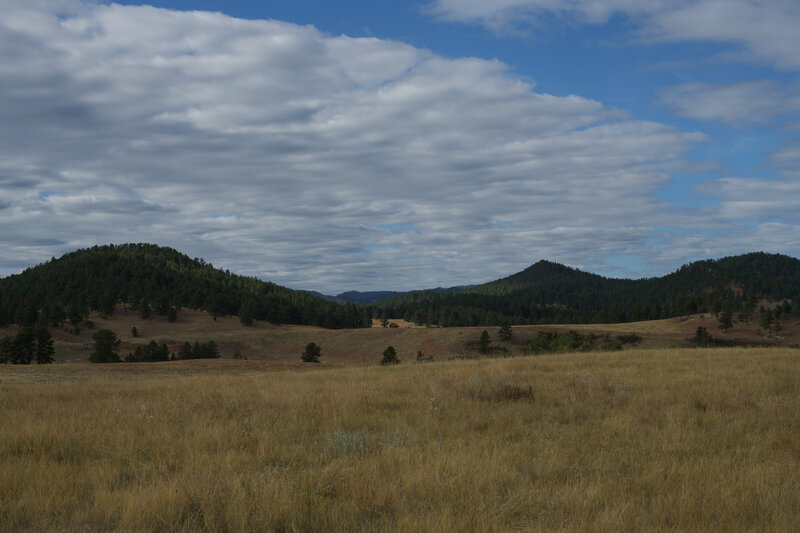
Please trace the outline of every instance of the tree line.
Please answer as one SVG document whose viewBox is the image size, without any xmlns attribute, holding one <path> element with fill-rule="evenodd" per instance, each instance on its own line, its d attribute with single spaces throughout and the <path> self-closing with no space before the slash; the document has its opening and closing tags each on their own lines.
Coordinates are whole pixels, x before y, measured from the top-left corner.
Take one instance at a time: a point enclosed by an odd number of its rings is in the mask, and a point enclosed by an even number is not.
<svg viewBox="0 0 800 533">
<path fill-rule="evenodd" d="M 158 344 L 154 339 L 148 343 L 139 346 L 125 357 L 124 362 L 156 362 L 195 359 L 220 358 L 220 353 L 216 344 L 213 340 L 203 343 L 195 341 L 193 345 L 186 341 L 179 348 L 177 352 L 170 354 L 168 346 L 164 343 Z M 121 341 L 112 330 L 102 329 L 92 335 L 94 347 L 89 357 L 89 361 L 95 363 L 113 363 L 122 361 L 119 354 Z"/>
</svg>

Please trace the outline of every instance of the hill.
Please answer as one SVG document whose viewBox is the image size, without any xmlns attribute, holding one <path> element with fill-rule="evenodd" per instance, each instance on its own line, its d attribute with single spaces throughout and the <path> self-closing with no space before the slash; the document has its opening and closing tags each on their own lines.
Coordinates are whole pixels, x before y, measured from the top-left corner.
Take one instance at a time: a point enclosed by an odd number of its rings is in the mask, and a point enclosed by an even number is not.
<svg viewBox="0 0 800 533">
<path fill-rule="evenodd" d="M 496 325 L 506 321 L 516 324 L 571 323 L 606 323 L 661 319 L 701 312 L 718 313 L 726 309 L 749 318 L 762 303 L 770 307 L 769 302 L 792 302 L 791 311 L 800 314 L 800 260 L 787 256 L 760 252 L 714 260 L 704 260 L 685 265 L 675 272 L 664 277 L 635 280 L 611 279 L 547 261 L 541 261 L 514 275 L 464 290 L 445 293 L 434 291 L 417 291 L 378 303 L 379 312 L 421 324 L 452 326 Z"/>
<path fill-rule="evenodd" d="M 73 252 L 0 280 L 0 326 L 10 324 L 28 325 L 41 324 L 57 325 L 67 321 L 77 328 L 93 310 L 109 317 L 121 303 L 147 317 L 151 311 L 174 319 L 181 308 L 203 310 L 214 316 L 238 315 L 245 325 L 253 320 L 266 320 L 270 322 L 314 325 L 330 328 L 353 328 L 369 326 L 371 322 L 366 309 L 359 309 L 352 305 L 342 305 L 258 279 L 236 275 L 216 268 L 202 259 L 193 259 L 170 248 L 147 244 L 100 245 Z"/>
</svg>

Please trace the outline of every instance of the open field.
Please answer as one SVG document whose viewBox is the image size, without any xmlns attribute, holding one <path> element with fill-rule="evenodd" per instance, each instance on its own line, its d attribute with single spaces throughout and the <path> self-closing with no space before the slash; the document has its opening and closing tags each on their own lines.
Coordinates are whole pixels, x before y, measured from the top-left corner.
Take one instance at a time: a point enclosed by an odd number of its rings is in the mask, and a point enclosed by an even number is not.
<svg viewBox="0 0 800 533">
<path fill-rule="evenodd" d="M 123 358 L 138 346 L 153 340 L 167 344 L 171 352 L 176 352 L 181 342 L 206 342 L 213 339 L 218 345 L 223 358 L 229 358 L 237 350 L 250 360 L 263 360 L 284 364 L 297 363 L 306 344 L 313 341 L 322 348 L 322 364 L 328 366 L 376 365 L 380 360 L 383 351 L 389 344 L 395 347 L 401 360 L 410 362 L 420 350 L 440 361 L 456 355 L 478 356 L 476 342 L 484 328 L 491 334 L 493 342 L 503 348 L 510 355 L 521 355 L 523 339 L 537 336 L 538 331 L 565 331 L 573 329 L 583 333 L 608 334 L 612 336 L 635 333 L 643 339 L 635 348 L 666 348 L 687 347 L 698 326 L 703 326 L 716 337 L 728 340 L 736 339 L 742 344 L 758 345 L 766 342 L 786 346 L 800 346 L 800 327 L 796 318 L 785 318 L 779 338 L 756 335 L 758 325 L 754 322 L 746 324 L 737 323 L 726 333 L 722 333 L 711 315 L 694 315 L 655 321 L 608 324 L 515 326 L 512 342 L 496 343 L 497 327 L 474 327 L 434 328 L 416 327 L 402 320 L 392 319 L 401 327 L 333 330 L 309 326 L 281 325 L 259 322 L 249 327 L 242 326 L 236 317 L 219 317 L 215 320 L 205 312 L 181 309 L 177 322 L 169 323 L 161 316 L 142 321 L 136 313 L 120 307 L 109 320 L 93 315 L 94 329 L 85 329 L 77 336 L 58 328 L 50 330 L 55 340 L 56 362 L 86 362 L 92 349 L 92 333 L 101 328 L 113 330 L 123 342 L 119 353 Z M 0 329 L 0 335 L 14 334 L 16 329 Z M 135 326 L 140 336 L 133 337 L 130 330 Z"/>
<path fill-rule="evenodd" d="M 35 365 L 0 386 L 0 530 L 7 531 L 371 531 L 489 531 L 796 530 L 800 517 L 800 350 L 778 349 L 649 350 L 408 364 L 392 367 L 314 368 L 303 372 L 281 372 L 274 362 L 217 360 L 133 365 L 138 372 L 118 372 L 123 365 Z"/>
</svg>

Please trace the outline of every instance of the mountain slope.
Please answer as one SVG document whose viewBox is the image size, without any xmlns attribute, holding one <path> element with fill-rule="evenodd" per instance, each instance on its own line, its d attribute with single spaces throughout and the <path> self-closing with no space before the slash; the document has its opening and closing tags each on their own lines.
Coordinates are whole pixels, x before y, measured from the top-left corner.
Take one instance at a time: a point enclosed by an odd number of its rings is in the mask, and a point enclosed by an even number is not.
<svg viewBox="0 0 800 533">
<path fill-rule="evenodd" d="M 0 279 L 0 325 L 14 323 L 25 325 L 37 323 L 81 322 L 90 309 L 112 314 L 116 304 L 123 303 L 141 310 L 151 308 L 156 312 L 168 314 L 181 307 L 204 310 L 215 315 L 232 315 L 277 323 L 309 324 L 331 328 L 362 327 L 370 324 L 367 312 L 352 305 L 341 305 L 257 279 L 240 276 L 215 268 L 201 259 L 193 259 L 172 249 L 149 244 L 125 244 L 94 247 L 73 252 L 15 275 Z"/>
<path fill-rule="evenodd" d="M 418 291 L 377 304 L 386 314 L 419 323 L 452 326 L 496 325 L 505 321 L 519 324 L 554 323 L 603 323 L 665 318 L 703 311 L 715 312 L 727 307 L 741 313 L 752 313 L 756 302 L 762 299 L 793 301 L 795 313 L 800 310 L 800 260 L 786 256 L 759 252 L 715 260 L 700 261 L 686 265 L 665 277 L 636 280 L 611 279 L 546 261 L 541 261 L 516 274 L 462 291 L 450 293 L 438 293 L 434 291 Z"/>
</svg>

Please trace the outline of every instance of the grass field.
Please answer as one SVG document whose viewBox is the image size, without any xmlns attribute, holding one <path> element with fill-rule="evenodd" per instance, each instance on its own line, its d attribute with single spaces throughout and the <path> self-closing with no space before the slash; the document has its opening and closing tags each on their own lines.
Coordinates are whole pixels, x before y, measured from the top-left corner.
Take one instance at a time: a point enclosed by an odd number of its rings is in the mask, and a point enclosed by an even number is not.
<svg viewBox="0 0 800 533">
<path fill-rule="evenodd" d="M 478 355 L 476 342 L 484 328 L 488 330 L 494 343 L 500 345 L 510 355 L 522 355 L 522 340 L 536 336 L 539 331 L 570 330 L 615 336 L 635 333 L 643 339 L 635 348 L 667 348 L 686 347 L 700 325 L 716 337 L 756 345 L 766 342 L 786 346 L 800 346 L 800 325 L 796 318 L 785 318 L 780 336 L 757 336 L 758 323 L 737 323 L 726 334 L 720 331 L 713 316 L 706 314 L 651 321 L 615 324 L 513 326 L 514 336 L 511 342 L 497 343 L 495 327 L 474 327 L 434 328 L 416 327 L 402 320 L 393 319 L 401 327 L 333 330 L 309 326 L 281 325 L 260 322 L 250 327 L 242 326 L 237 317 L 219 317 L 215 320 L 204 311 L 180 310 L 177 322 L 171 323 L 161 316 L 142 321 L 135 312 L 120 306 L 110 319 L 104 319 L 95 314 L 91 318 L 95 325 L 94 329 L 84 328 L 78 336 L 69 333 L 63 328 L 51 328 L 56 350 L 56 362 L 87 362 L 93 346 L 92 333 L 101 328 L 113 330 L 122 341 L 120 354 L 123 358 L 137 347 L 152 340 L 167 344 L 171 352 L 175 353 L 182 342 L 206 342 L 213 339 L 218 345 L 223 358 L 230 358 L 237 350 L 250 360 L 270 361 L 284 366 L 297 363 L 306 344 L 313 341 L 322 348 L 322 364 L 326 366 L 372 366 L 380 361 L 383 350 L 390 344 L 395 347 L 401 360 L 411 362 L 419 350 L 439 361 L 458 355 L 470 357 Z M 16 334 L 15 328 L 0 329 L 0 336 Z M 140 336 L 133 337 L 130 330 L 135 326 Z"/>
<path fill-rule="evenodd" d="M 666 349 L 408 364 L 395 367 L 306 365 L 300 373 L 290 364 L 224 360 L 128 365 L 55 365 L 0 369 L 0 531 L 560 531 L 741 531 L 797 531 L 800 516 L 800 351 L 779 349 Z"/>
</svg>

